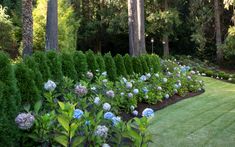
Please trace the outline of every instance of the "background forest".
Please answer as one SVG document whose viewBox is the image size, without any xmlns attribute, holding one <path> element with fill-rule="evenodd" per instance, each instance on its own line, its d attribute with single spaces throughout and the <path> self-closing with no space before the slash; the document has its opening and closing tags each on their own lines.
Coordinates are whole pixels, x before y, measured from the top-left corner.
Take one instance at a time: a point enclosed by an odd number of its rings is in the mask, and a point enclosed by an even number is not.
<svg viewBox="0 0 235 147">
<path fill-rule="evenodd" d="M 170 55 L 179 54 L 183 54 L 190 55 L 209 60 L 214 61 L 218 55 L 217 48 L 221 48 L 223 51 L 224 61 L 231 62 L 235 60 L 235 34 L 234 19 L 233 14 L 235 10 L 227 5 L 234 2 L 230 0 L 211 0 L 145 0 L 145 26 L 146 48 L 147 52 L 151 53 L 153 44 L 153 52 L 163 56 L 163 48 L 167 45 L 170 50 Z M 123 54 L 128 53 L 129 44 L 128 39 L 128 6 L 126 0 L 58 0 L 58 19 L 59 49 L 64 52 L 70 52 L 76 50 L 81 50 L 85 51 L 91 49 L 96 52 L 106 53 L 110 51 L 114 55 L 118 53 Z M 0 49 L 8 52 L 12 57 L 16 57 L 22 54 L 22 5 L 20 0 L 0 0 Z M 44 50 L 45 46 L 45 40 L 47 9 L 47 0 L 33 0 L 33 36 L 34 50 Z M 220 35 L 216 30 L 218 22 L 221 29 Z M 152 45 L 151 40 L 154 40 Z"/>
</svg>

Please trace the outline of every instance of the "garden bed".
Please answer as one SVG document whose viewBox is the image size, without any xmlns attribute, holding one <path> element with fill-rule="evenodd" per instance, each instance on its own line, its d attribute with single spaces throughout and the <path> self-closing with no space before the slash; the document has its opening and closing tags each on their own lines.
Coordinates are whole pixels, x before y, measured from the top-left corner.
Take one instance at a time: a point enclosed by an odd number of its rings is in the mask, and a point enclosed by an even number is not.
<svg viewBox="0 0 235 147">
<path fill-rule="evenodd" d="M 194 97 L 199 95 L 205 92 L 203 89 L 202 91 L 196 92 L 190 92 L 185 95 L 186 96 L 181 96 L 177 95 L 177 94 L 168 99 L 164 99 L 164 100 L 160 102 L 160 100 L 158 103 L 150 105 L 151 104 L 145 103 L 143 102 L 138 104 L 136 109 L 138 112 L 142 112 L 145 108 L 150 108 L 154 110 L 155 111 L 160 110 L 168 106 L 176 103 L 180 101 L 185 99 Z M 121 116 L 124 121 L 127 121 L 135 117 L 134 115 L 126 112 L 121 112 Z M 141 118 L 142 117 L 139 113 L 137 117 Z"/>
</svg>

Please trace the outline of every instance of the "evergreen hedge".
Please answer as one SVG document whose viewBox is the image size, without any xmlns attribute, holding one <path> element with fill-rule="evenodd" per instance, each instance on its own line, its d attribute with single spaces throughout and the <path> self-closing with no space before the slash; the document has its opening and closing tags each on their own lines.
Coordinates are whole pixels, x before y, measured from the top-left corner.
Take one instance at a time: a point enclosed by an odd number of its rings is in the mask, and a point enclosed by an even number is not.
<svg viewBox="0 0 235 147">
<path fill-rule="evenodd" d="M 81 80 L 86 74 L 88 70 L 87 59 L 85 54 L 81 51 L 76 51 L 74 54 L 74 63 L 75 69 L 77 73 L 77 76 L 78 80 Z"/>
<path fill-rule="evenodd" d="M 47 59 L 47 63 L 50 69 L 51 77 L 51 79 L 57 82 L 58 82 L 62 81 L 63 77 L 62 69 L 62 65 L 60 56 L 54 51 L 50 51 L 46 53 Z"/>
<path fill-rule="evenodd" d="M 17 86 L 19 90 L 21 97 L 21 105 L 29 104 L 33 104 L 39 100 L 40 99 L 40 95 L 36 85 L 33 79 L 33 73 L 26 65 L 22 63 L 19 63 L 15 65 L 15 74 L 17 81 Z"/>
<path fill-rule="evenodd" d="M 117 75 L 119 76 L 123 76 L 126 77 L 127 75 L 126 69 L 124 63 L 123 57 L 119 54 L 117 54 L 114 59 L 115 61 L 117 71 Z"/>
<path fill-rule="evenodd" d="M 110 53 L 108 53 L 104 55 L 105 65 L 106 65 L 106 69 L 108 76 L 108 77 L 110 80 L 115 81 L 117 77 L 116 66 L 114 61 Z"/>
<path fill-rule="evenodd" d="M 98 65 L 96 59 L 96 58 L 93 51 L 91 50 L 90 50 L 86 52 L 87 62 L 88 66 L 88 70 L 89 70 L 94 74 L 95 74 L 97 69 L 98 69 Z"/>
<path fill-rule="evenodd" d="M 103 57 L 99 52 L 96 56 L 96 59 L 100 72 L 102 72 L 106 71 L 105 62 Z"/>
<path fill-rule="evenodd" d="M 0 103 L 1 101 L 0 111 L 0 146 L 16 146 L 16 144 L 19 139 L 19 130 L 16 125 L 14 120 L 18 113 L 20 101 L 20 97 L 16 84 L 16 80 L 14 75 L 14 71 L 12 66 L 10 63 L 9 56 L 4 53 L 0 51 L 0 79 L 1 83 L 0 85 L 1 92 L 1 96 Z"/>
<path fill-rule="evenodd" d="M 139 57 L 133 57 L 132 61 L 133 67 L 134 72 L 139 74 L 143 74 L 143 71 L 141 62 Z"/>
<path fill-rule="evenodd" d="M 151 60 L 153 67 L 153 71 L 156 73 L 160 71 L 161 69 L 161 64 L 160 57 L 157 55 L 151 55 Z"/>
<path fill-rule="evenodd" d="M 38 63 L 36 63 L 34 59 L 30 56 L 26 56 L 24 59 L 24 62 L 26 66 L 32 70 L 33 74 L 32 73 L 33 79 L 34 80 L 36 85 L 39 91 L 40 90 L 43 88 L 43 84 L 44 80 L 43 80 L 41 72 L 40 72 Z"/>
<path fill-rule="evenodd" d="M 149 68 L 145 59 L 144 56 L 143 56 L 139 57 L 139 58 L 142 64 L 143 73 L 149 73 Z"/>
<path fill-rule="evenodd" d="M 75 65 L 74 63 L 73 56 L 70 54 L 64 53 L 62 54 L 61 55 L 62 65 L 62 69 L 64 76 L 65 76 L 73 80 L 77 81 L 78 79 L 77 73 L 75 69 Z"/>
<path fill-rule="evenodd" d="M 48 60 L 45 53 L 43 52 L 38 51 L 34 53 L 33 56 L 34 59 L 38 65 L 39 71 L 41 72 L 43 81 L 44 82 L 48 81 L 48 79 L 51 79 L 51 75 L 49 66 L 47 65 L 48 61 L 46 60 Z"/>
<path fill-rule="evenodd" d="M 128 75 L 132 75 L 134 73 L 132 61 L 132 57 L 130 57 L 127 53 L 124 57 L 124 62 L 126 70 Z"/>
</svg>

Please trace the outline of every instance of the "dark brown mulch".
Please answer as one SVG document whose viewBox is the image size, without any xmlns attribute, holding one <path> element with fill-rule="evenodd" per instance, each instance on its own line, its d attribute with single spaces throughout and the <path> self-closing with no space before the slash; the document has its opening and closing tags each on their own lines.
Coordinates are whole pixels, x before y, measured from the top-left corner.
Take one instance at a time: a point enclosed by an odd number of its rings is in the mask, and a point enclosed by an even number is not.
<svg viewBox="0 0 235 147">
<path fill-rule="evenodd" d="M 182 97 L 183 96 L 175 95 L 173 96 L 168 99 L 165 99 L 161 102 L 159 102 L 155 104 L 140 103 L 138 104 L 136 109 L 139 113 L 140 114 L 136 117 L 139 117 L 140 119 L 142 111 L 146 108 L 150 108 L 154 110 L 155 111 L 162 109 L 168 106 L 176 103 L 182 100 L 196 96 L 201 94 L 205 92 L 203 91 L 201 91 L 196 93 L 190 92 L 186 94 L 186 95 Z M 127 121 L 135 117 L 135 116 L 129 113 L 125 112 L 121 112 L 121 114 L 122 120 Z"/>
</svg>

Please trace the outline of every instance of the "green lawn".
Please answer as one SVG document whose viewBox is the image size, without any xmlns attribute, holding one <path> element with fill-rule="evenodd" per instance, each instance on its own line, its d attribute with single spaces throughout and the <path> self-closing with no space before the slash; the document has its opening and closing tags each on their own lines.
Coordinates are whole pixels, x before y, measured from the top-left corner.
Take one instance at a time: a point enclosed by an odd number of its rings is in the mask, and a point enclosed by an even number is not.
<svg viewBox="0 0 235 147">
<path fill-rule="evenodd" d="M 209 78 L 203 78 L 206 84 L 206 92 L 202 95 L 187 99 L 177 103 L 155 113 L 155 117 L 152 119 L 151 124 L 149 128 L 153 135 L 153 139 L 154 143 L 149 146 L 154 147 L 218 147 L 235 147 L 235 85 L 216 80 Z"/>
</svg>

